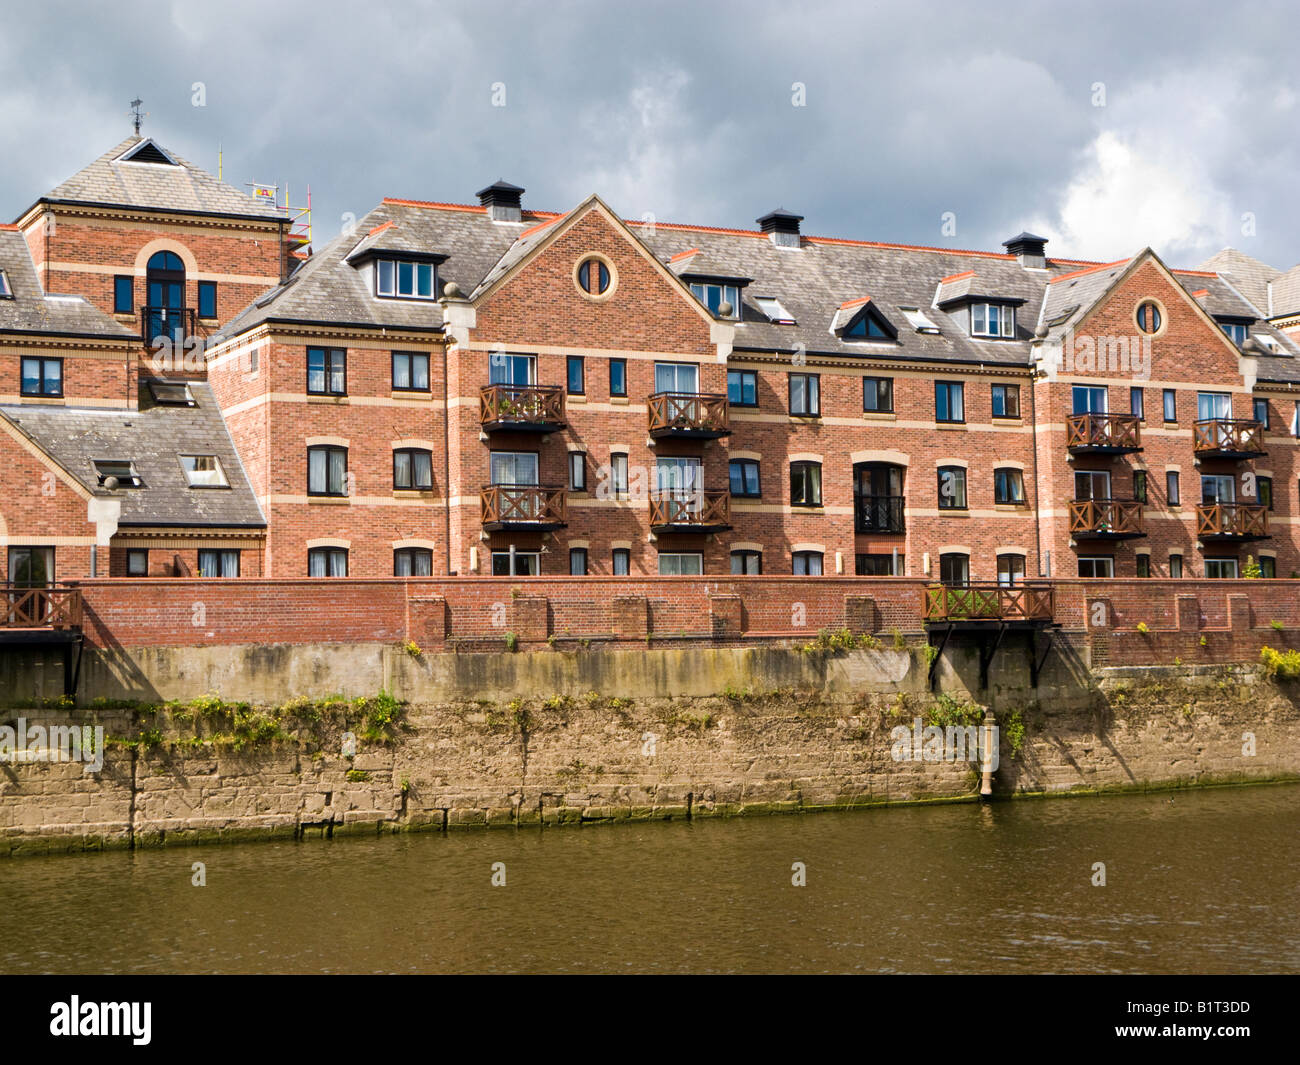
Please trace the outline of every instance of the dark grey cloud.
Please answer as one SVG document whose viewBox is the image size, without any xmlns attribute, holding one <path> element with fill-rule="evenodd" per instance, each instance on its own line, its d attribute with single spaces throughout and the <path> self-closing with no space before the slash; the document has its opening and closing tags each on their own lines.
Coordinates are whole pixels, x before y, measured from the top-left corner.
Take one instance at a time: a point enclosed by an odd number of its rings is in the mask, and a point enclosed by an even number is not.
<svg viewBox="0 0 1300 1065">
<path fill-rule="evenodd" d="M 1285 3 L 1050 4 L 796 3 L 269 4 L 237 2 L 23 6 L 7 14 L 1 43 L 0 214 L 10 217 L 128 133 L 127 102 L 138 94 L 145 99 L 146 130 L 193 161 L 215 170 L 222 145 L 226 180 L 286 183 L 296 199 L 312 185 L 318 244 L 386 195 L 462 202 L 498 176 L 526 186 L 528 205 L 564 210 L 594 190 L 625 216 L 743 227 L 777 204 L 807 215 L 807 233 L 962 247 L 992 247 L 1024 227 L 1045 229 L 1057 254 L 1113 259 L 1150 244 L 1177 265 L 1189 265 L 1230 244 L 1284 269 L 1300 259 L 1300 220 L 1290 206 L 1300 152 L 1290 135 L 1300 114 L 1300 88 L 1285 49 L 1295 16 Z M 192 106 L 195 82 L 206 90 L 206 107 Z M 956 214 L 956 234 L 940 230 L 946 212 Z M 805 86 L 806 106 L 792 106 L 796 83 Z M 496 83 L 504 85 L 505 107 L 492 106 Z"/>
</svg>

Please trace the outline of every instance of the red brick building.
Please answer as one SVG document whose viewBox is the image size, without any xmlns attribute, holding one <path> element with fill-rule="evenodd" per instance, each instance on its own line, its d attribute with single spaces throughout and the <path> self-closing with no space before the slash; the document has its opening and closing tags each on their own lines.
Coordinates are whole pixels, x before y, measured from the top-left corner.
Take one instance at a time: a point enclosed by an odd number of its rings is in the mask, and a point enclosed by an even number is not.
<svg viewBox="0 0 1300 1065">
<path fill-rule="evenodd" d="M 1044 240 L 1023 232 L 998 252 L 957 251 L 805 236 L 799 215 L 773 210 L 752 231 L 624 221 L 595 195 L 562 215 L 525 209 L 520 188 L 500 181 L 479 191 L 477 205 L 386 199 L 355 227 L 301 261 L 282 213 L 218 182 L 152 141 L 131 138 L 32 207 L 0 241 L 0 266 L 19 282 L 0 302 L 0 419 L 8 577 L 42 548 L 54 577 L 128 571 L 315 576 L 746 573 L 904 575 L 956 582 L 1050 577 L 1236 576 L 1254 559 L 1266 576 L 1300 573 L 1299 346 L 1278 324 L 1291 325 L 1253 259 L 1226 251 L 1200 271 L 1170 270 L 1150 249 L 1113 265 L 1048 258 Z M 59 509 L 27 499 L 42 470 L 58 468 L 80 488 Z M 58 394 L 46 393 L 40 351 L 58 351 Z M 128 460 L 151 469 L 131 485 L 102 471 Z M 118 503 L 116 530 L 86 518 Z M 88 415 L 133 422 L 109 431 Z M 112 561 L 90 560 L 96 536 Z"/>
</svg>

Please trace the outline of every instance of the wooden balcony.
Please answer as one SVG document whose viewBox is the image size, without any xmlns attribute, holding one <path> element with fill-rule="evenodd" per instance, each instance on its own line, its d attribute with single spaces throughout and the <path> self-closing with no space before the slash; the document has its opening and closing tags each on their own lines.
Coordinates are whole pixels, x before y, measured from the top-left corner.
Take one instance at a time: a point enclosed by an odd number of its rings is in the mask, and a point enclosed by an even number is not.
<svg viewBox="0 0 1300 1065">
<path fill-rule="evenodd" d="M 1067 449 L 1074 454 L 1119 454 L 1136 452 L 1142 450 L 1140 435 L 1140 419 L 1133 415 L 1089 413 L 1069 415 L 1067 419 Z"/>
<path fill-rule="evenodd" d="M 31 587 L 10 583 L 0 585 L 4 590 L 5 613 L 0 616 L 0 630 L 73 630 L 81 627 L 83 602 L 80 589 L 55 585 L 43 587 Z"/>
<path fill-rule="evenodd" d="M 662 493 L 649 499 L 651 528 L 658 533 L 669 532 L 713 532 L 731 529 L 729 512 L 730 492 L 723 490 L 703 490 L 696 492 L 687 491 Z"/>
<path fill-rule="evenodd" d="M 1260 457 L 1267 454 L 1263 441 L 1263 424 L 1253 420 L 1210 419 L 1194 422 L 1194 453 L 1201 458 L 1214 458 L 1240 460 Z"/>
<path fill-rule="evenodd" d="M 993 621 L 1028 623 L 1050 623 L 1053 619 L 1053 591 L 1050 586 L 1029 584 L 1007 585 L 986 583 L 959 585 L 933 585 L 923 589 L 923 619 L 928 622 L 970 622 Z"/>
<path fill-rule="evenodd" d="M 559 386 L 516 386 L 499 384 L 482 387 L 480 394 L 480 415 L 482 428 L 487 431 L 503 431 L 549 433 L 563 429 L 565 425 L 565 393 Z"/>
<path fill-rule="evenodd" d="M 655 438 L 671 437 L 693 439 L 715 439 L 730 434 L 729 419 L 729 404 L 726 395 L 660 392 L 650 396 L 648 405 L 649 435 Z"/>
<path fill-rule="evenodd" d="M 1069 526 L 1071 535 L 1076 539 L 1106 539 L 1115 540 L 1146 536 L 1142 516 L 1142 504 L 1136 501 L 1094 499 L 1090 500 L 1077 500 L 1069 502 Z"/>
<path fill-rule="evenodd" d="M 1269 538 L 1267 510 L 1264 506 L 1233 503 L 1212 504 L 1201 504 L 1196 507 L 1198 538 L 1203 541 L 1249 541 Z"/>
<path fill-rule="evenodd" d="M 563 527 L 567 524 L 566 513 L 566 494 L 564 488 L 510 485 L 491 485 L 481 490 L 481 519 L 484 530 L 546 531 Z"/>
</svg>

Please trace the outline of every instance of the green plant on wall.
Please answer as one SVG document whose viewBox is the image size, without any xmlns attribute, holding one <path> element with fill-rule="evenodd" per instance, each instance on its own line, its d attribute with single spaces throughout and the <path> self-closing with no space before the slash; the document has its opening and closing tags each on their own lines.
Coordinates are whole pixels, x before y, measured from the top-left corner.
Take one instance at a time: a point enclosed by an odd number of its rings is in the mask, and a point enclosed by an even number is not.
<svg viewBox="0 0 1300 1065">
<path fill-rule="evenodd" d="M 1262 576 L 1262 568 L 1253 555 L 1247 555 L 1242 568 L 1242 577 L 1248 579 L 1260 579 Z"/>
<path fill-rule="evenodd" d="M 1261 660 L 1268 675 L 1279 679 L 1290 680 L 1300 677 L 1300 651 L 1292 650 L 1280 651 L 1265 645 L 1261 650 L 1260 655 Z"/>
</svg>

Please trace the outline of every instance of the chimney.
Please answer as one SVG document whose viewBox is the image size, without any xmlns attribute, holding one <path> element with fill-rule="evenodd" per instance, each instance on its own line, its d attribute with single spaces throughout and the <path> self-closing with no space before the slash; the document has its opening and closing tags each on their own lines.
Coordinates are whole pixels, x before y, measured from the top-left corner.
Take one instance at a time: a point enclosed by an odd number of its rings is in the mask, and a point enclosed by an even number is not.
<svg viewBox="0 0 1300 1065">
<path fill-rule="evenodd" d="M 1036 269 L 1044 269 L 1046 265 L 1045 247 L 1048 239 L 1027 232 L 1023 232 L 1018 235 L 1004 242 L 1003 245 L 1009 253 L 1015 255 L 1021 266 L 1025 268 Z"/>
<path fill-rule="evenodd" d="M 527 190 L 499 179 L 496 183 L 478 191 L 477 196 L 493 221 L 518 222 L 522 221 L 521 196 Z"/>
<path fill-rule="evenodd" d="M 804 216 L 793 214 L 781 207 L 764 215 L 756 220 L 762 230 L 777 247 L 801 248 L 800 231 L 800 224 Z"/>
</svg>

